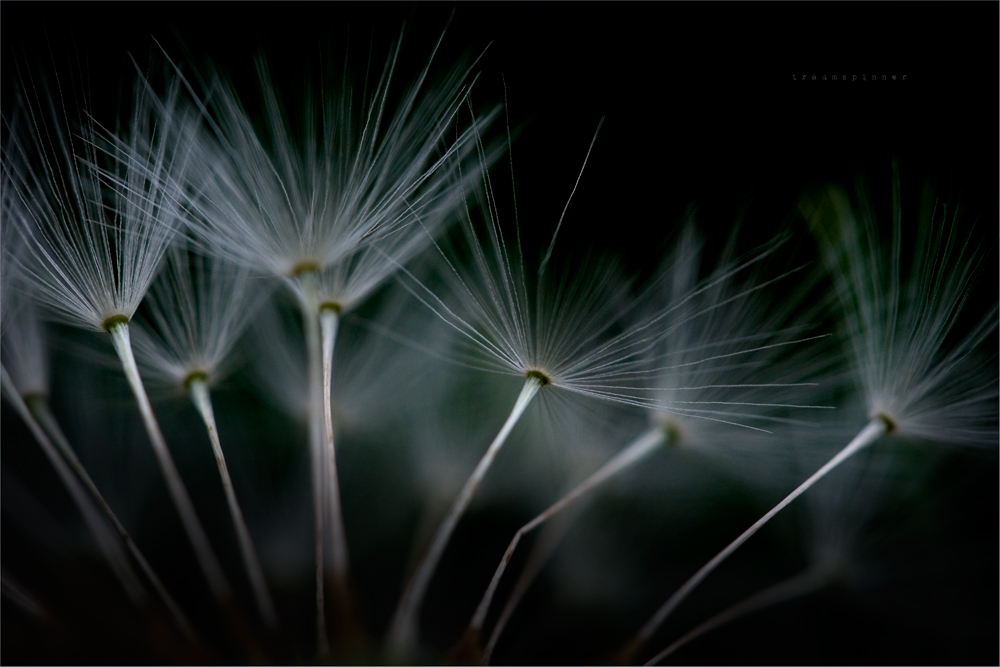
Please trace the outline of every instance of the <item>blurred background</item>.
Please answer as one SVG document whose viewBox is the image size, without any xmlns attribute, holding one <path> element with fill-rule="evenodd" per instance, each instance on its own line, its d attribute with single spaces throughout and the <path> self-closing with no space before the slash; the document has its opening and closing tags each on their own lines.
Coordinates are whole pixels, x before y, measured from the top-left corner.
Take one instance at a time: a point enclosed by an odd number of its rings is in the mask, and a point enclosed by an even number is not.
<svg viewBox="0 0 1000 667">
<path fill-rule="evenodd" d="M 561 249 L 598 249 L 621 259 L 628 272 L 646 279 L 692 213 L 705 240 L 708 268 L 738 222 L 743 250 L 790 230 L 795 263 L 816 262 L 816 251 L 796 205 L 803 194 L 829 183 L 866 183 L 878 210 L 888 211 L 893 159 L 901 166 L 905 225 L 925 184 L 964 207 L 963 230 L 975 226 L 995 251 L 998 201 L 996 3 L 791 4 L 429 4 L 153 3 L 61 4 L 3 2 L 2 114 L 10 119 L 19 72 L 84 73 L 95 118 L 109 125 L 125 106 L 135 71 L 163 71 L 164 52 L 188 74 L 211 62 L 232 77 L 253 115 L 257 82 L 252 58 L 263 53 L 291 113 L 302 96 L 302 78 L 325 62 L 382 65 L 390 44 L 403 33 L 397 93 L 420 72 L 447 24 L 431 76 L 461 58 L 480 58 L 470 106 L 477 115 L 507 105 L 486 140 L 502 140 L 509 123 L 511 152 L 492 174 L 502 208 L 511 204 L 511 169 L 527 255 L 544 249 L 571 192 L 600 119 L 605 119 L 560 233 Z M 747 616 L 682 649 L 671 660 L 692 664 L 995 664 L 998 659 L 998 452 L 908 444 L 908 453 L 873 485 L 870 507 L 851 524 L 859 575 L 800 599 Z M 658 457 L 593 496 L 512 619 L 494 655 L 496 664 L 589 664 L 605 662 L 685 579 L 797 483 L 814 459 L 791 461 L 792 472 L 758 466 L 743 476 L 715 459 Z M 386 377 L 389 397 L 372 396 L 368 422 L 342 433 L 338 453 L 346 526 L 362 623 L 374 643 L 383 636 L 422 525 L 436 511 L 432 494 L 450 488 L 448 463 L 469 470 L 505 416 L 519 384 L 439 369 L 440 364 L 395 350 L 365 350 L 362 327 L 347 322 L 342 345 L 382 359 L 399 352 L 433 391 L 394 413 L 400 377 Z M 207 658 L 172 649 L 168 636 L 140 631 L 56 478 L 18 418 L 5 404 L 2 409 L 2 565 L 47 611 L 42 620 L 3 597 L 2 660 L 7 663 L 201 662 Z M 209 639 L 211 661 L 238 661 L 202 584 L 120 374 L 94 358 L 112 351 L 100 336 L 52 327 L 53 408 L 97 483 L 170 589 Z M 566 488 L 588 437 L 595 462 L 609 457 L 643 427 L 627 410 L 547 422 L 540 407 L 535 421 L 519 430 L 453 539 L 426 601 L 423 626 L 429 661 L 441 660 L 468 620 L 512 534 Z M 260 392 L 247 367 L 216 392 L 216 414 L 237 492 L 263 560 L 286 635 L 275 662 L 312 662 L 311 541 L 305 428 Z M 730 604 L 803 570 L 809 562 L 809 506 L 799 501 L 708 579 L 654 638 L 650 655 Z M 185 481 L 249 616 L 253 608 L 210 451 L 194 411 L 183 397 L 161 397 L 154 405 Z M 998 297 L 990 264 L 969 305 L 975 314 Z M 864 422 L 845 416 L 845 424 L 821 429 L 832 452 Z M 355 663 L 379 658 L 360 649 L 337 659 Z M 434 322 L 404 325 L 434 339 Z M 517 578 L 515 558 L 497 605 Z M 840 471 L 847 489 L 863 466 Z M 375 317 L 384 297 L 361 310 L 360 317 Z M 427 443 L 456 443 L 431 453 Z"/>
</svg>

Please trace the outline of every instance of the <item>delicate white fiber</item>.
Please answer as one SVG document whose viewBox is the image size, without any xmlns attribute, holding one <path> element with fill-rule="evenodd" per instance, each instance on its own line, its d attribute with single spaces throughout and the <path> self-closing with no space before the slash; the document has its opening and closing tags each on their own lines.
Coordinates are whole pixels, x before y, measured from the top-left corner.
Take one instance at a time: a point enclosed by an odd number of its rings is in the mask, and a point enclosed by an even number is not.
<svg viewBox="0 0 1000 667">
<path fill-rule="evenodd" d="M 14 198 L 24 214 L 13 218 L 26 242 L 25 258 L 17 263 L 35 286 L 38 300 L 62 321 L 101 332 L 112 317 L 132 318 L 158 268 L 162 256 L 178 228 L 178 206 L 191 138 L 192 118 L 178 105 L 179 86 L 173 85 L 161 103 L 141 78 L 133 89 L 133 113 L 122 137 L 101 128 L 90 118 L 83 119 L 78 132 L 70 128 L 71 121 L 64 116 L 66 100 L 48 93 L 41 97 L 37 89 L 24 84 L 19 92 L 27 109 L 28 121 L 17 126 L 3 157 Z"/>
</svg>

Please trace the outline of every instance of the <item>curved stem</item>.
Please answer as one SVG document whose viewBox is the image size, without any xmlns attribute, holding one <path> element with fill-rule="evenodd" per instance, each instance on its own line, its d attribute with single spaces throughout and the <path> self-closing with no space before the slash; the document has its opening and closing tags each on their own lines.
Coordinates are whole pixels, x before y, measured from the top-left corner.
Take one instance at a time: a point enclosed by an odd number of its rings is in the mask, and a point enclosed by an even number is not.
<svg viewBox="0 0 1000 667">
<path fill-rule="evenodd" d="M 187 535 L 195 551 L 199 564 L 214 597 L 226 608 L 231 607 L 232 591 L 195 511 L 187 491 L 173 460 L 153 412 L 139 374 L 130 344 L 128 325 L 124 323 L 115 323 L 109 329 L 115 349 L 121 360 L 128 381 L 138 404 L 144 425 L 173 503 L 177 509 Z"/>
<path fill-rule="evenodd" d="M 15 387 L 5 367 L 0 364 L 0 385 L 5 396 L 25 423 L 40 446 L 80 512 L 91 533 L 132 603 L 141 608 L 145 607 L 148 600 L 146 593 L 135 574 L 119 541 L 115 538 L 94 507 L 81 484 L 40 425 Z"/>
<path fill-rule="evenodd" d="M 419 614 L 430 580 L 456 526 L 493 461 L 515 425 L 537 392 L 543 385 L 543 381 L 537 377 L 529 376 L 508 418 L 466 482 L 438 529 L 427 552 L 408 582 L 394 615 L 388 638 L 389 649 L 398 655 L 407 655 L 412 653 L 417 643 Z"/>
<path fill-rule="evenodd" d="M 25 590 L 16 582 L 11 578 L 5 570 L 0 570 L 0 593 L 23 611 L 39 620 L 46 621 L 52 620 L 52 616 L 36 598 Z"/>
<path fill-rule="evenodd" d="M 624 469 L 645 458 L 666 441 L 667 433 L 665 429 L 656 425 L 638 437 L 595 472 L 550 507 L 520 528 L 515 534 L 506 551 L 487 589 L 470 622 L 467 632 L 480 633 L 498 584 L 519 542 L 523 536 L 563 510 L 584 494 Z"/>
<path fill-rule="evenodd" d="M 830 582 L 831 573 L 828 569 L 814 566 L 806 571 L 757 593 L 723 611 L 690 631 L 644 664 L 644 667 L 648 667 L 656 664 L 675 651 L 691 641 L 710 631 L 744 615 L 782 602 L 814 592 Z"/>
<path fill-rule="evenodd" d="M 223 487 L 243 558 L 259 610 L 264 621 L 272 631 L 277 629 L 278 621 L 272 600 L 247 526 L 233 488 L 218 434 L 209 392 L 204 379 L 194 377 L 189 384 L 192 401 L 199 412 L 205 424 L 215 456 Z"/>
<path fill-rule="evenodd" d="M 318 289 L 318 276 L 314 270 L 304 270 L 297 275 L 302 288 L 303 298 L 301 303 L 307 358 L 307 372 L 309 395 L 309 443 L 314 513 L 315 593 L 317 644 L 318 652 L 322 655 L 330 654 L 327 634 L 324 593 L 324 498 L 325 492 L 323 454 L 323 400 Z"/>
<path fill-rule="evenodd" d="M 527 563 L 519 578 L 492 631 L 489 639 L 481 654 L 481 662 L 485 665 L 490 664 L 493 652 L 509 620 L 539 573 L 566 533 L 576 517 L 584 508 L 587 502 L 583 502 L 546 524 L 533 547 Z"/>
<path fill-rule="evenodd" d="M 700 569 L 671 596 L 640 630 L 630 642 L 619 654 L 620 664 L 630 664 L 636 651 L 643 646 L 669 615 L 713 570 L 734 552 L 756 532 L 780 511 L 844 461 L 888 432 L 889 426 L 884 417 L 876 416 L 867 424 L 849 444 L 816 472 Z"/>
<path fill-rule="evenodd" d="M 76 455 L 51 411 L 46 400 L 39 395 L 26 400 L 27 405 L 42 427 L 52 439 L 68 463 L 103 510 L 124 543 L 162 600 L 183 635 L 194 644 L 201 645 L 201 641 L 197 636 L 190 622 L 177 603 L 169 593 L 128 532 L 111 508 Z"/>
</svg>

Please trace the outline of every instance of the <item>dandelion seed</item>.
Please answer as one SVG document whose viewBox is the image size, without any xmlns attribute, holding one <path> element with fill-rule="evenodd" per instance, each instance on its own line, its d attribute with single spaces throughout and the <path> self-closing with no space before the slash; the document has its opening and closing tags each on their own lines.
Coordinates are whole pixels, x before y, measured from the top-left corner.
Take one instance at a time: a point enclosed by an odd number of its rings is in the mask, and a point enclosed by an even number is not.
<svg viewBox="0 0 1000 667">
<path fill-rule="evenodd" d="M 31 121 L 27 131 L 14 136 L 3 160 L 17 200 L 24 212 L 17 229 L 25 241 L 27 258 L 18 264 L 40 300 L 55 316 L 78 327 L 109 333 L 136 400 L 148 435 L 168 489 L 213 594 L 228 612 L 236 630 L 240 625 L 228 583 L 198 519 L 151 408 L 132 353 L 128 324 L 140 303 L 179 224 L 178 209 L 192 130 L 192 117 L 179 106 L 179 84 L 175 82 L 161 102 L 141 77 L 133 89 L 133 111 L 126 138 L 100 129 L 92 120 L 83 122 L 81 137 L 70 134 L 62 94 L 41 99 L 26 85 L 21 86 L 25 109 Z"/>
<path fill-rule="evenodd" d="M 267 300 L 275 284 L 270 279 L 255 276 L 251 270 L 195 254 L 187 239 L 167 250 L 164 268 L 151 286 L 146 302 L 146 318 L 141 319 L 133 337 L 141 369 L 149 382 L 167 389 L 182 389 L 200 372 L 212 387 L 226 379 L 233 369 L 233 349 L 247 327 Z"/>
<path fill-rule="evenodd" d="M 223 379 L 232 348 L 267 294 L 266 286 L 253 282 L 248 270 L 228 267 L 217 261 L 209 268 L 207 259 L 199 256 L 191 258 L 185 244 L 170 249 L 166 268 L 151 288 L 147 301 L 156 332 L 140 325 L 135 332 L 135 346 L 140 363 L 156 377 L 172 381 L 174 387 L 187 391 L 206 426 L 244 562 L 261 616 L 273 632 L 279 621 L 228 471 L 217 428 L 208 388 Z"/>
<path fill-rule="evenodd" d="M 18 265 L 9 260 L 26 252 L 23 239 L 16 235 L 15 228 L 9 222 L 4 226 L 0 251 L 4 255 L 0 269 L 3 276 L 3 320 L 2 349 L 5 369 L 10 367 L 9 378 L 33 417 L 103 511 L 173 617 L 178 627 L 188 640 L 197 645 L 199 641 L 186 616 L 166 589 L 130 535 L 102 495 L 70 445 L 49 407 L 49 359 L 45 329 L 32 297 L 30 288 L 18 274 Z M 90 516 L 91 509 L 82 512 L 90 525 L 95 526 L 94 535 L 102 545 L 102 550 L 110 555 L 109 564 L 121 570 L 118 574 L 128 592 L 141 603 L 145 595 L 119 545 L 106 535 L 107 530 Z M 3 205 L 1 220 L 23 215 L 6 171 L 0 177 Z M 76 499 L 81 495 L 75 488 L 70 495 Z M 15 159 L 8 150 L 8 159 Z"/>
<path fill-rule="evenodd" d="M 485 152 L 479 142 L 478 147 L 486 187 L 480 192 L 481 208 L 487 219 L 485 238 L 481 241 L 467 210 L 462 218 L 465 246 L 473 256 L 474 268 L 470 272 L 444 258 L 447 266 L 446 277 L 464 315 L 460 315 L 419 283 L 413 293 L 471 344 L 474 356 L 484 354 L 492 370 L 527 378 L 507 419 L 459 493 L 406 586 L 393 618 L 388 637 L 389 650 L 401 655 L 411 654 L 417 645 L 419 614 L 428 585 L 454 529 L 503 444 L 534 396 L 545 384 L 570 382 L 575 349 L 599 336 L 610 326 L 598 316 L 610 314 L 613 301 L 600 279 L 608 276 L 607 268 L 592 281 L 581 281 L 582 286 L 565 276 L 553 295 L 546 292 L 529 291 L 529 277 L 521 255 L 510 255 L 500 230 L 485 164 Z M 537 289 L 542 280 L 531 280 L 531 286 Z M 569 336 L 569 340 L 560 340 L 559 335 Z"/>
<path fill-rule="evenodd" d="M 948 342 L 984 259 L 968 238 L 959 238 L 954 211 L 949 215 L 946 206 L 926 201 L 917 231 L 916 255 L 905 276 L 902 264 L 902 214 L 898 175 L 894 175 L 891 244 L 887 252 L 879 245 L 877 225 L 862 191 L 860 208 L 855 210 L 841 190 L 831 188 L 819 205 L 803 204 L 803 212 L 817 231 L 845 317 L 846 330 L 859 392 L 869 407 L 869 422 L 840 452 L 691 577 L 640 630 L 618 658 L 626 663 L 699 583 L 777 513 L 848 458 L 890 433 L 950 444 L 996 444 L 997 383 L 992 373 L 996 365 L 985 366 L 974 362 L 977 351 L 997 328 L 997 303 L 990 304 L 985 315 L 952 345 Z"/>
<path fill-rule="evenodd" d="M 0 281 L 3 285 L 0 318 L 3 323 L 2 347 L 3 361 L 1 365 L 3 394 L 27 425 L 74 502 L 99 548 L 133 604 L 142 609 L 146 608 L 148 599 L 120 543 L 109 530 L 64 458 L 65 451 L 61 454 L 28 406 L 25 396 L 46 394 L 48 370 L 40 320 L 24 289 L 15 285 L 19 280 L 18 264 L 11 262 L 17 252 L 25 250 L 23 244 L 13 236 L 16 224 L 23 224 L 22 218 L 25 214 L 14 194 L 7 172 L 2 175 L 3 208 L 0 216 L 3 262 L 0 266 Z M 7 371 L 7 363 L 15 370 L 13 376 Z"/>
<path fill-rule="evenodd" d="M 700 286 L 697 281 L 700 247 L 689 224 L 661 273 L 658 298 L 645 306 L 655 319 L 660 312 L 671 312 L 671 317 L 660 325 L 668 334 L 653 340 L 646 354 L 646 367 L 634 371 L 658 402 L 646 408 L 651 426 L 589 477 L 516 532 L 466 631 L 465 643 L 476 646 L 497 586 L 522 537 L 562 512 L 593 489 L 666 446 L 681 446 L 698 451 L 722 450 L 724 459 L 745 450 L 757 457 L 783 442 L 753 424 L 781 423 L 790 419 L 782 413 L 791 408 L 816 408 L 821 406 L 801 404 L 802 392 L 813 386 L 824 362 L 801 363 L 817 355 L 791 354 L 805 336 L 805 325 L 789 326 L 797 307 L 809 291 L 809 282 L 776 309 L 763 289 L 772 282 L 758 278 L 737 282 L 735 276 L 763 258 L 756 256 L 732 263 L 723 258 L 722 265 Z M 504 625 L 498 622 L 483 652 L 482 661 L 488 662 Z M 748 433 L 734 434 L 741 428 Z"/>
<path fill-rule="evenodd" d="M 659 309 L 643 318 L 635 315 L 639 300 L 630 297 L 628 282 L 620 279 L 613 263 L 594 261 L 554 277 L 548 268 L 553 242 L 536 272 L 528 269 L 519 243 L 508 246 L 501 230 L 498 207 L 487 176 L 482 190 L 478 190 L 479 208 L 485 219 L 484 228 L 476 228 L 467 209 L 462 219 L 463 244 L 449 255 L 471 257 L 471 269 L 451 260 L 439 244 L 445 264 L 444 274 L 453 303 L 441 299 L 417 281 L 412 293 L 454 329 L 465 346 L 460 358 L 471 367 L 527 378 L 509 418 L 484 455 L 442 523 L 426 555 L 408 583 L 396 611 L 389 633 L 389 647 L 400 655 L 412 652 L 417 642 L 417 620 L 427 586 L 455 526 L 520 415 L 538 391 L 546 387 L 584 397 L 649 408 L 659 408 L 662 402 L 643 393 L 653 373 L 645 362 L 650 350 L 669 333 L 671 326 L 658 327 L 671 315 L 671 308 Z M 616 329 L 626 316 L 636 319 L 621 332 Z"/>
<path fill-rule="evenodd" d="M 439 224 L 455 199 L 454 166 L 469 149 L 470 128 L 449 143 L 445 138 L 468 91 L 466 68 L 458 66 L 435 88 L 427 87 L 430 61 L 392 114 L 386 111 L 400 46 L 397 41 L 372 92 L 359 95 L 345 78 L 338 98 L 321 89 L 317 106 L 311 92 L 307 94 L 303 137 L 296 137 L 282 110 L 263 59 L 257 62 L 267 130 L 255 129 L 232 87 L 214 75 L 205 117 L 213 132 L 200 140 L 203 171 L 192 174 L 198 193 L 190 204 L 199 214 L 195 232 L 210 252 L 268 274 L 286 278 L 300 296 L 304 319 L 311 404 L 310 441 L 316 468 L 313 481 L 316 542 L 317 634 L 321 652 L 328 652 L 323 595 L 323 519 L 325 506 L 334 540 L 333 579 L 339 601 L 347 601 L 347 551 L 341 515 L 330 419 L 324 406 L 323 376 L 329 377 L 336 327 L 340 312 L 375 287 L 424 242 L 426 232 Z M 322 271 L 331 300 L 321 299 Z M 349 609 L 341 608 L 341 616 L 351 617 Z"/>
</svg>

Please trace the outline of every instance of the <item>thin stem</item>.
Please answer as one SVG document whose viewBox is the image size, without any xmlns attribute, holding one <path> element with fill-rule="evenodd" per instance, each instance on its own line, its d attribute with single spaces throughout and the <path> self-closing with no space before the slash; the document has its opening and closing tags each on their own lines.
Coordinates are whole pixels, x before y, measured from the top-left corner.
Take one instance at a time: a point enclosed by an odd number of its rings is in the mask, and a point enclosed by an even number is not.
<svg viewBox="0 0 1000 667">
<path fill-rule="evenodd" d="M 320 313 L 323 363 L 323 407 L 326 439 L 324 449 L 327 510 L 332 546 L 332 580 L 334 584 L 342 619 L 346 620 L 350 614 L 350 599 L 348 593 L 349 563 L 347 546 L 342 513 L 338 474 L 337 470 L 331 400 L 331 383 L 333 354 L 339 321 L 339 314 L 333 308 L 323 308 Z"/>
<path fill-rule="evenodd" d="M 880 415 L 873 418 L 848 445 L 754 524 L 700 569 L 671 596 L 640 630 L 619 655 L 620 664 L 630 664 L 635 652 L 643 646 L 669 615 L 711 572 L 756 532 L 780 511 L 844 461 L 888 432 L 890 423 Z"/>
<path fill-rule="evenodd" d="M 115 538 L 94 507 L 84 489 L 39 423 L 34 417 L 14 385 L 5 367 L 0 364 L 0 383 L 3 393 L 22 419 L 27 425 L 76 505 L 94 538 L 132 603 L 143 609 L 148 601 L 146 593 L 135 574 L 119 541 Z"/>
<path fill-rule="evenodd" d="M 467 632 L 480 633 L 497 587 L 514 552 L 523 536 L 563 510 L 588 491 L 594 488 L 622 470 L 645 458 L 666 441 L 667 431 L 663 427 L 655 426 L 644 433 L 613 457 L 603 466 L 546 510 L 518 529 L 510 543 L 487 589 L 470 622 Z"/>
<path fill-rule="evenodd" d="M 307 372 L 309 395 L 309 443 L 312 477 L 314 516 L 315 585 L 317 647 L 320 655 L 329 655 L 329 644 L 327 635 L 324 594 L 324 484 L 322 403 L 323 399 L 318 292 L 318 276 L 314 270 L 303 270 L 297 275 L 304 295 L 301 303 L 307 356 Z"/>
<path fill-rule="evenodd" d="M 269 629 L 273 631 L 277 629 L 278 621 L 272 600 L 248 529 L 234 491 L 219 438 L 208 388 L 204 379 L 196 377 L 189 382 L 189 388 L 192 400 L 204 421 L 215 456 L 225 494 L 243 558 L 260 613 Z"/>
<path fill-rule="evenodd" d="M 32 595 L 26 591 L 8 575 L 6 571 L 0 570 L 0 593 L 24 611 L 39 620 L 48 621 L 53 620 L 51 615 L 39 601 Z"/>
<path fill-rule="evenodd" d="M 169 611 L 182 634 L 194 644 L 201 645 L 200 641 L 186 616 L 169 593 L 124 526 L 117 517 L 78 458 L 58 424 L 43 396 L 29 397 L 26 402 L 32 413 L 56 445 L 68 463 L 103 510 L 136 561 Z"/>
<path fill-rule="evenodd" d="M 172 500 L 177 509 L 188 537 L 194 549 L 200 566 L 214 597 L 225 608 L 231 607 L 232 597 L 231 588 L 213 551 L 170 453 L 149 402 L 131 348 L 127 323 L 115 323 L 109 329 L 115 349 L 121 360 L 127 379 L 134 394 L 154 453 L 156 457 Z"/>
<path fill-rule="evenodd" d="M 493 461 L 515 425 L 535 395 L 545 382 L 541 379 L 530 374 L 508 418 L 466 482 L 438 529 L 426 554 L 411 577 L 395 612 L 388 638 L 390 650 L 400 655 L 412 654 L 417 642 L 419 612 L 431 578 L 456 526 Z"/>
<path fill-rule="evenodd" d="M 830 569 L 814 566 L 804 572 L 761 591 L 732 606 L 693 629 L 644 664 L 645 667 L 657 664 L 666 657 L 689 642 L 714 629 L 751 612 L 814 592 L 830 582 L 831 574 Z"/>
<path fill-rule="evenodd" d="M 536 542 L 527 563 L 518 580 L 494 627 L 489 639 L 481 655 L 481 664 L 489 665 L 497 643 L 511 616 L 535 579 L 568 530 L 576 516 L 586 503 L 582 503 L 577 505 L 567 513 L 546 524 Z"/>
</svg>

